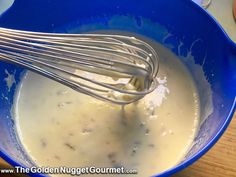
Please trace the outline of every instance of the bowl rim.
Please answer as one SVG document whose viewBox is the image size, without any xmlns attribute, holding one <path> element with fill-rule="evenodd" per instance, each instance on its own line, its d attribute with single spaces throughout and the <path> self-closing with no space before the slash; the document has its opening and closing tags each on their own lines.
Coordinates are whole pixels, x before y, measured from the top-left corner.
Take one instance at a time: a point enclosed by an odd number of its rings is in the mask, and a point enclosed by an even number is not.
<svg viewBox="0 0 236 177">
<path fill-rule="evenodd" d="M 196 154 L 187 160 L 159 174 L 155 174 L 151 176 L 153 177 L 163 177 L 172 175 L 180 171 L 189 166 L 199 159 L 201 157 L 218 141 L 225 131 L 230 123 L 233 117 L 234 113 L 236 109 L 236 94 L 231 108 L 229 112 L 227 117 L 219 130 L 214 137 L 212 137 L 208 144 L 207 144 Z M 191 0 L 182 0 L 187 2 L 184 2 L 191 7 L 189 8 L 194 8 L 198 10 L 198 13 L 200 13 L 205 16 L 205 18 L 218 27 L 218 28 L 224 36 L 227 41 L 228 39 L 228 43 L 236 48 L 236 45 L 228 35 L 223 28 L 216 19 L 205 10 L 201 7 Z M 25 168 L 30 168 L 23 165 L 22 165 L 11 158 L 11 156 L 4 152 L 0 149 L 0 157 L 4 159 L 7 162 L 14 167 L 19 166 Z M 27 175 L 31 175 L 39 177 L 43 177 L 48 176 L 44 174 L 30 173 Z M 6 13 L 10 8 L 4 12 L 2 13 Z M 11 7 L 15 4 L 13 2 L 13 4 Z"/>
</svg>

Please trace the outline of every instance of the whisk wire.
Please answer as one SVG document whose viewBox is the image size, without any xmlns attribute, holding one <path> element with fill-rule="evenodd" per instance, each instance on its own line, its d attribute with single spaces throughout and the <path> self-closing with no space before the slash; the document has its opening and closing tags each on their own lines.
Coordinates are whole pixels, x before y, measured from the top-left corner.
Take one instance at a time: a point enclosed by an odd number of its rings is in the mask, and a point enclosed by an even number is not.
<svg viewBox="0 0 236 177">
<path fill-rule="evenodd" d="M 138 100 L 155 89 L 157 82 L 155 78 L 157 74 L 159 65 L 158 60 L 158 56 L 152 47 L 143 41 L 133 37 L 118 35 L 92 34 L 68 34 L 46 33 L 32 32 L 15 30 L 0 28 L 0 59 L 9 62 L 19 65 L 57 81 L 72 88 L 73 89 L 96 98 L 118 104 L 127 104 Z M 103 81 L 104 76 L 110 79 Z M 128 89 L 127 85 L 131 85 L 132 89 Z M 139 88 L 134 85 L 138 83 Z"/>
</svg>

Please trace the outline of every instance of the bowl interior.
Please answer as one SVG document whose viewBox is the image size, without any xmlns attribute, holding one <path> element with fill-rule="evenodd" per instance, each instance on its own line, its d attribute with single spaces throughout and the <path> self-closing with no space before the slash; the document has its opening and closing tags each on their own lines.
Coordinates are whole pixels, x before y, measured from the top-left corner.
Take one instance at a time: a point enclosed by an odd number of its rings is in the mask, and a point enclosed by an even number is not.
<svg viewBox="0 0 236 177">
<path fill-rule="evenodd" d="M 163 0 L 150 0 L 150 2 L 132 0 L 128 2 L 124 0 L 98 0 L 91 2 L 83 0 L 73 0 L 69 1 L 57 0 L 45 1 L 37 0 L 33 1 L 29 0 L 16 0 L 11 8 L 0 17 L 0 26 L 4 27 L 25 30 L 48 32 L 62 32 L 79 33 L 97 30 L 116 30 L 136 33 L 150 38 L 160 43 L 170 49 L 185 63 L 192 75 L 196 83 L 200 95 L 201 113 L 201 125 L 197 136 L 191 148 L 183 161 L 176 167 L 162 174 L 163 175 L 171 174 L 196 160 L 201 155 L 219 138 L 228 123 L 234 107 L 234 103 L 236 88 L 232 88 L 230 84 L 234 79 L 232 75 L 229 60 L 229 46 L 227 38 L 215 21 L 210 18 L 208 14 L 191 2 L 187 0 L 180 0 L 175 2 L 171 2 Z M 20 164 L 24 166 L 31 166 L 32 163 L 19 144 L 14 129 L 14 120 L 12 116 L 12 108 L 15 90 L 25 69 L 1 62 L 0 67 L 0 138 L 1 142 L 0 145 L 1 155 L 11 163 L 15 165 Z"/>
</svg>

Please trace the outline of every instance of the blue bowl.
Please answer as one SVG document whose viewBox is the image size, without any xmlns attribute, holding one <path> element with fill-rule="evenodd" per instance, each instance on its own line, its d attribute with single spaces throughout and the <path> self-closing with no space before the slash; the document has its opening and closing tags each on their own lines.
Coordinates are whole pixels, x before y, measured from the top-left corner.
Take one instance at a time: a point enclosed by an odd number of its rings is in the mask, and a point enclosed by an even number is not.
<svg viewBox="0 0 236 177">
<path fill-rule="evenodd" d="M 72 0 L 68 1 L 62 0 L 16 0 L 10 9 L 0 16 L 0 26 L 15 29 L 46 32 L 85 32 L 97 30 L 119 30 L 137 33 L 149 37 L 167 47 L 177 55 L 185 62 L 192 60 L 195 64 L 201 68 L 207 82 L 211 88 L 211 92 L 204 87 L 201 79 L 199 79 L 193 68 L 187 65 L 197 84 L 200 93 L 201 113 L 203 119 L 198 133 L 193 145 L 186 156 L 183 161 L 171 169 L 155 176 L 168 176 L 186 167 L 198 159 L 212 147 L 224 132 L 230 122 L 235 109 L 236 97 L 236 45 L 232 42 L 219 25 L 208 13 L 195 4 L 190 0 L 167 1 L 165 0 L 151 0 L 147 1 L 141 0 L 96 0 L 92 1 L 84 0 Z M 20 145 L 14 130 L 14 119 L 12 118 L 11 109 L 16 88 L 17 83 L 18 83 L 25 69 L 2 62 L 0 64 L 0 156 L 14 166 L 22 166 L 26 167 L 32 165 L 30 160 L 22 149 Z M 6 81 L 12 80 L 11 84 L 7 86 Z M 213 108 L 209 113 L 209 104 Z M 40 174 L 32 174 L 30 175 L 41 176 Z"/>
</svg>

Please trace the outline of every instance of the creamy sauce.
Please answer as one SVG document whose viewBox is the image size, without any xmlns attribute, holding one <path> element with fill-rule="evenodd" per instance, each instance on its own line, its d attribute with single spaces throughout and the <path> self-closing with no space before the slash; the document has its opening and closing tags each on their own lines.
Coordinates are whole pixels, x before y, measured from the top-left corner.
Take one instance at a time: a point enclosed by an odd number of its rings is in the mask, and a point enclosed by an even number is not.
<svg viewBox="0 0 236 177">
<path fill-rule="evenodd" d="M 31 72 L 27 72 L 21 83 L 15 102 L 16 126 L 22 144 L 34 162 L 39 166 L 55 166 L 82 167 L 86 166 L 109 167 L 123 166 L 128 169 L 137 169 L 138 174 L 129 176 L 145 177 L 153 175 L 166 170 L 172 167 L 181 161 L 184 157 L 192 143 L 199 124 L 199 105 L 198 94 L 193 81 L 189 73 L 183 64 L 179 61 L 177 57 L 159 44 L 155 44 L 155 48 L 161 58 L 158 79 L 159 85 L 156 90 L 139 101 L 124 107 L 103 102 L 74 91 L 60 84 Z"/>
</svg>

